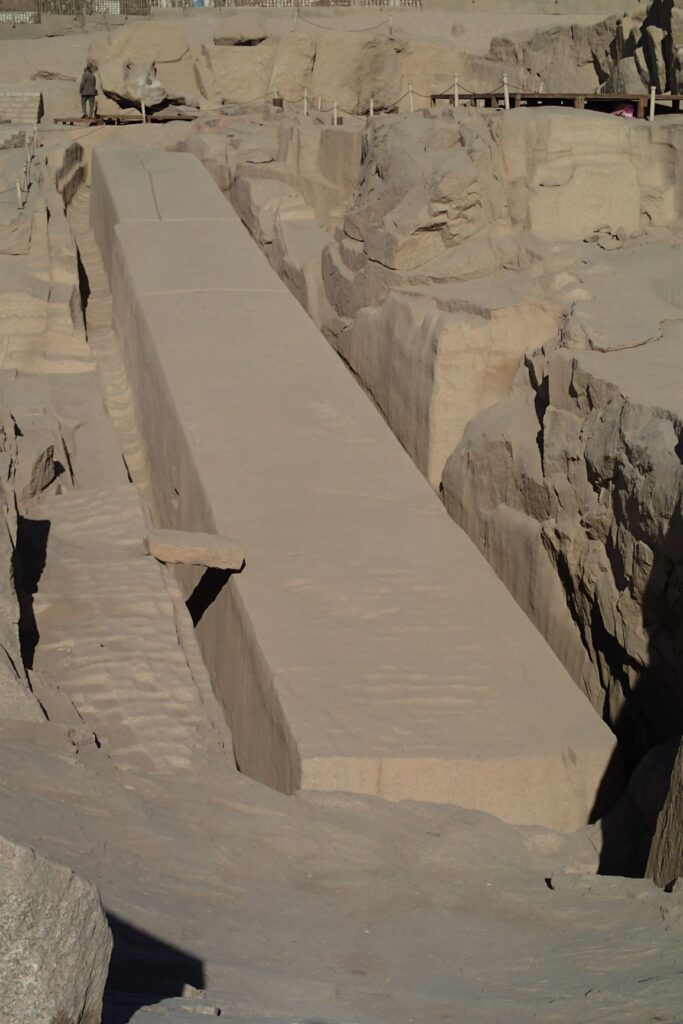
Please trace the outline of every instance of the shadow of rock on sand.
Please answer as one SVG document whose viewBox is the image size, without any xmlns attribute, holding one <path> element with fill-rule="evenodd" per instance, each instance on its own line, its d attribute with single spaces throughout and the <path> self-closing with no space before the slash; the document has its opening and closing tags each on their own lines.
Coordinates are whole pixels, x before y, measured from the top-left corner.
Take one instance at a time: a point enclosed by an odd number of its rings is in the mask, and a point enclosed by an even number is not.
<svg viewBox="0 0 683 1024">
<path fill-rule="evenodd" d="M 618 667 L 622 683 L 623 705 L 614 726 L 620 741 L 620 750 L 631 776 L 627 788 L 615 806 L 600 822 L 600 873 L 636 877 L 644 875 L 659 814 L 666 800 L 675 758 L 683 728 L 683 681 L 680 674 L 683 661 L 683 520 L 680 502 L 671 518 L 668 532 L 657 546 L 647 584 L 644 591 L 642 608 L 643 624 L 648 637 L 647 654 L 641 666 L 623 664 L 623 649 L 619 648 L 622 663 Z M 636 685 L 629 685 L 629 679 L 636 674 Z M 609 666 L 614 673 L 616 665 Z"/>
<path fill-rule="evenodd" d="M 184 985 L 203 990 L 205 981 L 203 963 L 200 959 L 145 932 L 126 922 L 111 912 L 106 913 L 113 937 L 113 948 L 104 999 L 102 1024 L 128 1024 L 138 1009 L 155 1005 L 165 999 L 183 994 Z"/>
</svg>

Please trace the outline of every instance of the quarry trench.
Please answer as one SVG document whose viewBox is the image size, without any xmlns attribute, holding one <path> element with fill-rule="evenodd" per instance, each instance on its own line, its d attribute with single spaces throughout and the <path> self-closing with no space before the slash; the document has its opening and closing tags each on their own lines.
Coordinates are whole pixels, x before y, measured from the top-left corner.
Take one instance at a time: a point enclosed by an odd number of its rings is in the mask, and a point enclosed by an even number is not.
<svg viewBox="0 0 683 1024">
<path fill-rule="evenodd" d="M 152 493 L 149 472 L 149 461 L 148 457 L 144 451 L 144 445 L 140 443 L 139 430 L 134 422 L 135 418 L 128 403 L 128 410 L 123 414 L 123 418 L 128 421 L 128 426 L 124 428 L 127 433 L 129 442 L 132 446 L 130 453 L 128 457 L 133 461 L 137 460 L 146 466 L 141 473 L 138 470 L 137 479 L 143 490 L 149 497 Z M 279 788 L 283 786 L 283 783 L 276 778 L 264 778 L 263 780 L 275 785 Z M 614 788 L 610 791 L 609 784 L 606 793 L 610 794 L 606 799 L 610 802 L 614 801 L 615 793 Z M 125 370 L 119 367 L 118 372 L 113 375 L 119 377 L 119 386 L 125 375 Z M 258 777 L 263 770 L 257 767 L 255 770 L 252 766 L 252 772 Z M 236 754 L 240 763 L 246 760 L 247 764 L 249 763 L 249 758 L 240 757 L 239 753 Z M 285 791 L 291 786 L 290 782 L 285 781 L 284 785 Z M 154 196 L 155 210 L 158 212 L 158 206 L 156 196 Z M 121 408 L 115 414 L 121 418 L 122 414 Z M 348 783 L 348 775 L 346 782 L 341 784 L 344 789 Z M 104 314 L 106 320 L 108 315 L 106 307 Z M 97 322 L 93 326 L 93 330 L 97 330 Z M 265 757 L 266 761 L 271 754 L 266 753 Z M 358 783 L 351 782 L 350 786 L 356 786 Z M 240 741 L 249 744 L 249 739 Z M 287 768 L 285 779 L 289 777 Z M 220 683 L 218 689 L 219 694 L 221 690 Z M 215 674 L 214 676 L 214 686 L 216 685 Z M 320 783 L 316 781 L 316 789 Z M 338 787 L 335 782 L 333 788 Z M 80 216 L 82 221 L 83 216 L 82 213 Z M 602 812 L 598 812 L 599 817 Z M 360 784 L 364 786 L 365 782 Z M 595 813 L 595 807 L 592 812 Z M 87 288 L 90 287 L 88 282 Z"/>
<path fill-rule="evenodd" d="M 111 297 L 103 296 L 102 306 L 92 302 L 92 291 L 96 289 L 98 279 L 105 271 L 100 262 L 100 271 L 94 271 L 92 262 L 97 246 L 82 234 L 86 209 L 83 205 L 90 193 L 83 188 L 77 192 L 69 212 L 78 239 L 77 219 L 81 221 L 79 245 L 79 257 L 83 268 L 89 276 L 81 280 L 83 304 L 86 308 L 89 341 L 97 356 L 100 371 L 108 379 L 107 386 L 109 413 L 116 424 L 130 475 L 141 489 L 146 501 L 153 502 L 149 457 L 140 439 L 140 433 L 130 399 L 130 384 L 125 367 L 121 361 L 118 343 L 111 331 Z M 286 780 L 283 784 L 281 775 L 280 779 L 263 779 L 271 784 L 287 789 L 297 787 Z M 249 757 L 238 754 L 238 761 L 250 774 Z M 184 584 L 181 578 L 181 588 L 186 596 L 193 585 Z M 251 771 L 258 779 L 261 768 L 251 766 Z M 342 785 L 359 785 L 353 779 L 348 783 L 348 775 Z M 320 776 L 315 776 L 315 789 L 320 785 Z M 283 742 L 285 746 L 292 743 L 286 736 Z M 269 760 L 268 745 L 263 759 Z M 159 206 L 155 196 L 155 210 Z M 250 732 L 246 729 L 247 743 Z"/>
<path fill-rule="evenodd" d="M 26 214 L 0 226 L 15 255 L 0 254 L 2 360 L 0 546 L 24 593 L 17 611 L 11 579 L 1 580 L 0 856 L 17 841 L 78 872 L 100 890 L 114 939 L 102 1024 L 189 1024 L 200 1011 L 239 1024 L 470 1021 L 676 1021 L 680 1014 L 680 835 L 676 653 L 680 472 L 680 199 L 678 122 L 637 126 L 589 113 L 521 111 L 500 117 L 473 112 L 434 118 L 398 114 L 358 132 L 315 130 L 295 120 L 202 117 L 187 130 L 108 129 L 65 151 L 46 130 Z M 201 569 L 169 569 L 145 550 L 149 526 L 238 537 L 247 555 L 244 570 L 204 579 Z M 625 791 L 604 784 L 622 750 L 631 777 Z M 193 158 L 199 159 L 235 204 L 228 207 Z M 207 55 L 192 51 L 195 73 L 213 74 Z"/>
</svg>

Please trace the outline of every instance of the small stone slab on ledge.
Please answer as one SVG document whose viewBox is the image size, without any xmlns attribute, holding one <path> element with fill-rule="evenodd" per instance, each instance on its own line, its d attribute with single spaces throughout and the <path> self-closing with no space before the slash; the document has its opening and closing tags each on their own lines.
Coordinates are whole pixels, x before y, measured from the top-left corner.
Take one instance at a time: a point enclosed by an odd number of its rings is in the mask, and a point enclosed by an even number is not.
<svg viewBox="0 0 683 1024">
<path fill-rule="evenodd" d="M 225 570 L 239 571 L 244 567 L 245 557 L 241 544 L 236 540 L 215 534 L 165 529 L 150 529 L 145 533 L 144 540 L 145 550 L 159 561 L 166 563 L 203 566 Z"/>
</svg>

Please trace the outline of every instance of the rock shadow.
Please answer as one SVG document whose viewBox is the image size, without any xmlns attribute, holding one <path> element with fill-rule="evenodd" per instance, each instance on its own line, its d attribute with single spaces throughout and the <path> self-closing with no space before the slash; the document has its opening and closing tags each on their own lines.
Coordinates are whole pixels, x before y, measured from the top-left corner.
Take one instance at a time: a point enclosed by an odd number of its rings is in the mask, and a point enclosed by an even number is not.
<svg viewBox="0 0 683 1024">
<path fill-rule="evenodd" d="M 19 635 L 22 660 L 26 669 L 32 669 L 36 650 L 40 637 L 34 612 L 34 599 L 46 562 L 46 555 L 51 521 L 29 519 L 19 515 L 17 519 L 17 533 L 12 562 L 12 566 L 19 608 Z"/>
<path fill-rule="evenodd" d="M 620 741 L 614 758 L 621 757 L 630 777 L 626 791 L 611 810 L 600 820 L 601 842 L 599 873 L 635 877 L 644 876 L 658 818 L 667 796 L 676 753 L 683 730 L 683 688 L 681 674 L 683 662 L 683 519 L 679 502 L 678 512 L 671 517 L 669 529 L 654 553 L 654 560 L 643 595 L 642 614 L 648 641 L 645 663 L 638 672 L 635 685 L 628 686 L 626 665 L 621 675 L 623 704 L 613 728 Z M 604 782 L 611 771 L 608 767 Z"/>
<path fill-rule="evenodd" d="M 135 1013 L 142 1008 L 155 1005 L 163 1000 L 182 995 L 185 984 L 203 990 L 205 982 L 203 961 L 198 958 L 135 927 L 111 912 L 106 913 L 113 937 L 113 948 L 104 998 L 102 1024 L 129 1024 Z"/>
<path fill-rule="evenodd" d="M 186 603 L 187 608 L 192 620 L 193 626 L 197 626 L 205 613 L 218 597 L 235 570 L 214 568 L 210 567 L 206 569 Z"/>
</svg>

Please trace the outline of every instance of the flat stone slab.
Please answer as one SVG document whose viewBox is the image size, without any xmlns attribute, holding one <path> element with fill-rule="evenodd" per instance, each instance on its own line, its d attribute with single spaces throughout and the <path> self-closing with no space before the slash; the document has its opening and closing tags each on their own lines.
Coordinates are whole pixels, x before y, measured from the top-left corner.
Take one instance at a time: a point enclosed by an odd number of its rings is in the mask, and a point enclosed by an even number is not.
<svg viewBox="0 0 683 1024">
<path fill-rule="evenodd" d="M 476 548 L 456 525 L 368 399 L 245 232 L 230 222 L 205 230 L 203 245 L 186 248 L 200 227 L 189 225 L 187 233 L 140 208 L 145 227 L 131 222 L 127 195 L 136 184 L 119 173 L 121 154 L 104 147 L 94 152 L 91 218 L 101 250 L 112 240 L 109 262 L 116 325 L 124 350 L 138 421 L 151 456 L 157 522 L 171 529 L 238 534 L 249 553 L 248 566 L 207 603 L 197 629 L 198 640 L 232 729 L 240 769 L 285 793 L 298 789 L 346 790 L 394 799 L 431 800 L 485 810 L 514 823 L 537 822 L 572 830 L 587 820 L 613 756 L 614 739 Z M 201 570 L 178 569 L 186 597 L 196 589 Z M 177 154 L 158 154 L 154 158 L 172 169 Z M 221 194 L 206 172 L 202 192 Z M 247 289 L 238 267 L 255 267 Z M 111 220 L 126 207 L 127 222 Z M 126 160 L 147 158 L 127 152 Z"/>
<path fill-rule="evenodd" d="M 240 571 L 245 563 L 244 551 L 238 541 L 213 534 L 163 529 L 151 529 L 145 534 L 144 541 L 146 551 L 158 560 L 167 564 L 177 564 L 199 566 L 224 570 Z"/>
</svg>

